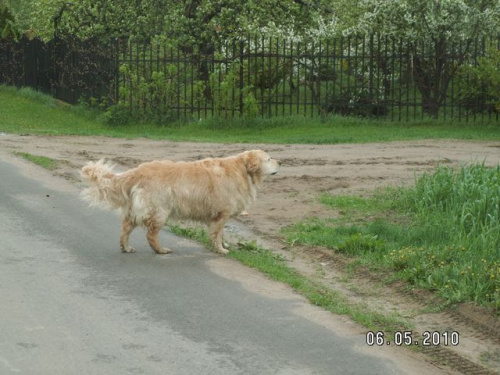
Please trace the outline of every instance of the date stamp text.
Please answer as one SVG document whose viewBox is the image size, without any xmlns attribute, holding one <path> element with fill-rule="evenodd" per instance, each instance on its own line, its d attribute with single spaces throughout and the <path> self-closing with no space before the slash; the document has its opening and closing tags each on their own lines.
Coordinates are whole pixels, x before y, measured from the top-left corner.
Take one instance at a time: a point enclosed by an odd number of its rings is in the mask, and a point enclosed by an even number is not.
<svg viewBox="0 0 500 375">
<path fill-rule="evenodd" d="M 425 331 L 420 335 L 417 336 L 417 334 L 411 331 L 397 331 L 389 335 L 382 331 L 368 331 L 365 336 L 367 346 L 387 346 L 391 345 L 398 346 L 421 346 L 425 347 L 436 346 L 458 346 L 460 341 L 459 332 L 455 331 Z"/>
</svg>

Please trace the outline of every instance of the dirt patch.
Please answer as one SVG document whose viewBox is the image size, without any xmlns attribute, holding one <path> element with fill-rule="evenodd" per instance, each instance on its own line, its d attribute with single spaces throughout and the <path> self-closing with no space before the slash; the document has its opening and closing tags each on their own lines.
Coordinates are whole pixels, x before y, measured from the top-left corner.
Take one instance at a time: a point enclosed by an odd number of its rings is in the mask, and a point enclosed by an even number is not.
<svg viewBox="0 0 500 375">
<path fill-rule="evenodd" d="M 345 268 L 349 260 L 319 249 L 299 248 L 284 250 L 279 233 L 283 227 L 308 217 L 328 217 L 336 214 L 317 202 L 318 195 L 323 192 L 335 194 L 367 194 L 379 187 L 393 185 L 408 186 L 414 182 L 415 177 L 444 163 L 455 166 L 465 163 L 484 161 L 487 166 L 500 164 L 499 142 L 436 141 L 432 140 L 366 144 L 320 145 L 211 144 L 97 137 L 37 136 L 1 134 L 0 139 L 0 154 L 12 156 L 12 152 L 17 151 L 50 157 L 59 161 L 55 174 L 80 186 L 79 170 L 87 161 L 106 158 L 116 163 L 118 169 L 124 170 L 153 159 L 190 160 L 231 155 L 248 149 L 261 148 L 283 163 L 280 173 L 267 180 L 248 216 L 242 216 L 228 225 L 228 232 L 235 237 L 254 238 L 258 236 L 262 243 L 285 255 L 293 267 L 335 289 L 339 290 L 354 301 L 365 303 L 369 308 L 390 313 L 396 311 L 415 325 L 415 335 L 428 331 L 445 332 L 457 331 L 460 335 L 460 344 L 456 347 L 440 347 L 425 351 L 434 362 L 453 368 L 452 372 L 483 374 L 500 373 L 500 320 L 486 311 L 470 305 L 459 306 L 456 310 L 433 312 L 429 307 L 440 303 L 433 296 L 421 291 L 410 290 L 404 285 L 388 285 L 366 270 L 357 272 L 345 282 Z"/>
</svg>

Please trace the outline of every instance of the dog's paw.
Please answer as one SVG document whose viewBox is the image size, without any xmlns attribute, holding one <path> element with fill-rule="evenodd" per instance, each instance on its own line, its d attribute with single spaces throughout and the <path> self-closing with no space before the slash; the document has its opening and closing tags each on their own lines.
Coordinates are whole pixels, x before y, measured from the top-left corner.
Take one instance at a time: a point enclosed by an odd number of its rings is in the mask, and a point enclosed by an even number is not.
<svg viewBox="0 0 500 375">
<path fill-rule="evenodd" d="M 173 252 L 172 250 L 168 248 L 163 247 L 158 250 L 156 250 L 154 251 L 158 254 L 164 255 L 165 254 L 169 254 Z"/>
<path fill-rule="evenodd" d="M 123 253 L 134 253 L 136 252 L 135 248 L 134 248 L 130 246 L 122 246 L 121 249 Z"/>
<path fill-rule="evenodd" d="M 223 248 L 216 249 L 216 253 L 222 254 L 223 255 L 227 255 L 229 252 L 229 250 L 225 248 L 221 247 Z"/>
</svg>

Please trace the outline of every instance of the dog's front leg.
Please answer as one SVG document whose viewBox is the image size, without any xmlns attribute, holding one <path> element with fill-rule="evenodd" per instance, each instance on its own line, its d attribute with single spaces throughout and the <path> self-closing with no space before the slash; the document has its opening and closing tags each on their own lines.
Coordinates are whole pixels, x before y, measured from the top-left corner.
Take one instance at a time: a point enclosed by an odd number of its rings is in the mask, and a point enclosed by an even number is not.
<svg viewBox="0 0 500 375">
<path fill-rule="evenodd" d="M 160 244 L 159 237 L 159 233 L 164 223 L 162 219 L 162 221 L 151 219 L 146 222 L 147 232 L 147 239 L 150 246 L 157 254 L 168 254 L 173 252 L 169 248 L 163 247 Z"/>
<path fill-rule="evenodd" d="M 209 232 L 210 236 L 215 252 L 222 254 L 227 254 L 230 252 L 224 247 L 223 238 L 223 232 L 225 224 L 229 218 L 229 216 L 223 213 L 219 213 L 215 219 L 210 222 L 209 227 Z"/>
</svg>

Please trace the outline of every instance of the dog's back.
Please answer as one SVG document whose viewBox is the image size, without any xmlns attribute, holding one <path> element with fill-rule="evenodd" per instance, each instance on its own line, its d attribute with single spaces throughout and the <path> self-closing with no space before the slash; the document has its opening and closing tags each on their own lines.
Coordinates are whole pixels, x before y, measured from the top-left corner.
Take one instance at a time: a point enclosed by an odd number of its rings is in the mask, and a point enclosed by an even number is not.
<svg viewBox="0 0 500 375">
<path fill-rule="evenodd" d="M 202 161 L 189 162 L 155 161 L 144 163 L 139 166 L 120 175 L 121 179 L 126 178 L 133 186 L 132 191 L 134 211 L 140 208 L 138 202 L 142 202 L 164 212 L 165 215 L 173 219 L 186 219 L 205 222 L 213 218 L 223 206 L 227 206 L 220 194 L 220 185 L 225 183 L 222 170 L 217 177 L 212 168 L 207 168 L 207 159 Z"/>
<path fill-rule="evenodd" d="M 83 179 L 89 182 L 91 186 L 82 191 L 81 196 L 89 205 L 111 210 L 116 209 L 122 211 L 122 215 L 127 215 L 139 226 L 155 211 L 162 216 L 178 219 L 187 219 L 205 222 L 216 216 L 220 207 L 225 205 L 219 192 L 223 173 L 215 174 L 206 168 L 207 160 L 196 162 L 153 161 L 144 163 L 137 167 L 121 173 L 115 173 L 112 164 L 100 159 L 98 162 L 89 162 L 82 170 L 81 175 Z"/>
</svg>

